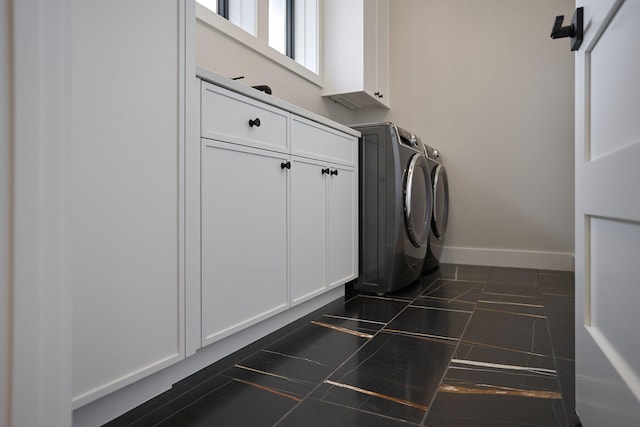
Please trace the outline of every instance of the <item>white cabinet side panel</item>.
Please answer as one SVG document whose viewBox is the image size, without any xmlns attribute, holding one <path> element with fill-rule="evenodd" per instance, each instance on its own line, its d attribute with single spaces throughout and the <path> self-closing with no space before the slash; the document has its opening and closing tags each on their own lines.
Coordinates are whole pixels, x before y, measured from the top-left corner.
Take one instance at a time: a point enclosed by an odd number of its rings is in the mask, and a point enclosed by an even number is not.
<svg viewBox="0 0 640 427">
<path fill-rule="evenodd" d="M 73 300 L 73 401 L 77 407 L 180 359 L 184 352 L 182 324 L 182 284 L 180 260 L 180 154 L 184 142 L 180 98 L 184 90 L 179 69 L 183 52 L 179 43 L 180 19 L 184 5 L 174 0 L 120 1 L 107 3 L 83 0 L 73 2 L 72 90 L 73 133 L 70 153 L 70 204 L 68 222 Z"/>
</svg>

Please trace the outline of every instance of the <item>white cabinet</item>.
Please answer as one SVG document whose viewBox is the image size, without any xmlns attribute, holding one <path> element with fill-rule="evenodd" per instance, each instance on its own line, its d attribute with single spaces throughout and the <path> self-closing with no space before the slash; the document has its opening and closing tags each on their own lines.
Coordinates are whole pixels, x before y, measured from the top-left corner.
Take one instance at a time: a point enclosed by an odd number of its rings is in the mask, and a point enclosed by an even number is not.
<svg viewBox="0 0 640 427">
<path fill-rule="evenodd" d="M 201 92 L 201 125 L 202 147 L 201 176 L 202 247 L 201 322 L 201 345 L 208 345 L 288 308 L 288 203 L 290 158 L 288 133 L 289 123 L 289 112 L 218 86 L 203 82 Z"/>
<path fill-rule="evenodd" d="M 357 137 L 355 132 L 340 130 L 301 116 L 285 109 L 204 81 L 201 90 L 202 115 L 201 119 L 202 157 L 201 167 L 202 257 L 201 322 L 203 347 L 346 283 L 357 276 Z"/>
<path fill-rule="evenodd" d="M 297 156 L 292 156 L 291 184 L 291 304 L 298 304 L 326 290 L 355 278 L 357 269 L 357 183 L 355 171 L 355 154 L 357 139 L 298 116 L 292 116 L 291 133 L 291 151 Z"/>
<path fill-rule="evenodd" d="M 333 287 L 343 284 L 356 277 L 356 249 L 357 225 L 354 217 L 357 183 L 354 168 L 292 156 L 291 185 L 291 304 L 294 305 L 307 300 Z"/>
<path fill-rule="evenodd" d="M 291 181 L 291 304 L 297 304 L 321 293 L 327 288 L 326 281 L 326 222 L 326 186 L 327 174 L 322 172 L 328 170 L 325 162 L 297 157 L 292 158 Z"/>
<path fill-rule="evenodd" d="M 357 188 L 358 184 L 356 171 L 352 168 L 339 165 L 329 165 L 331 170 L 334 174 L 330 175 L 328 184 L 327 229 L 327 283 L 329 288 L 342 284 L 357 277 L 357 238 L 358 234 L 357 217 Z"/>
<path fill-rule="evenodd" d="M 289 160 L 287 155 L 211 140 L 203 139 L 202 158 L 202 344 L 207 345 L 288 308 L 287 279 L 287 194 L 288 170 L 285 166 Z"/>
<path fill-rule="evenodd" d="M 390 108 L 388 77 L 388 0 L 361 0 L 345 2 L 340 0 L 324 0 L 325 15 L 324 50 L 324 86 L 323 95 L 351 109 L 370 107 Z"/>
<path fill-rule="evenodd" d="M 64 154 L 68 172 L 64 181 L 68 187 L 59 194 L 65 198 L 67 260 L 72 304 L 72 401 L 75 409 L 184 358 L 184 209 L 185 97 L 186 75 L 192 76 L 196 68 L 185 57 L 185 40 L 188 6 L 177 0 L 148 0 L 134 2 L 110 2 L 99 6 L 92 2 L 73 2 L 70 6 L 71 61 L 69 65 L 72 120 L 69 148 Z"/>
</svg>

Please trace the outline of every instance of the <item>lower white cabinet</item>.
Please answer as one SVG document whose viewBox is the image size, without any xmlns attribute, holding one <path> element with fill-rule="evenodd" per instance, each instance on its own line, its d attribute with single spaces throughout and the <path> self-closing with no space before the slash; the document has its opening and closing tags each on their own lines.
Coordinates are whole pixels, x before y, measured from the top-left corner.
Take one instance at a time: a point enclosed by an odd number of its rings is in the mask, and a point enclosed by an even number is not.
<svg viewBox="0 0 640 427">
<path fill-rule="evenodd" d="M 326 163 L 299 157 L 293 157 L 291 173 L 291 259 L 291 303 L 296 304 L 309 299 L 323 292 L 326 288 L 326 235 L 327 223 L 326 218 L 327 192 L 326 188 L 327 174 L 322 172 L 328 170 Z"/>
<path fill-rule="evenodd" d="M 357 132 L 286 104 L 279 105 L 274 98 L 261 99 L 261 92 L 248 97 L 240 88 L 222 87 L 203 80 L 201 88 L 202 113 L 201 122 L 201 345 L 206 346 L 341 285 L 357 277 Z"/>
<path fill-rule="evenodd" d="M 356 277 L 356 224 L 354 220 L 357 182 L 353 168 L 296 156 L 292 157 L 291 181 L 291 301 L 292 305 L 305 301 L 335 286 L 340 285 Z"/>
<path fill-rule="evenodd" d="M 207 345 L 288 308 L 287 277 L 287 231 L 288 155 L 211 140 L 202 139 L 202 286 L 201 297 L 202 319 L 202 345 Z"/>
<path fill-rule="evenodd" d="M 358 185 L 357 176 L 354 168 L 329 164 L 330 171 L 328 182 L 327 233 L 327 282 L 329 289 L 356 278 L 358 261 L 357 252 L 357 241 L 358 231 L 357 220 L 358 216 L 357 205 L 358 201 L 357 192 Z"/>
</svg>

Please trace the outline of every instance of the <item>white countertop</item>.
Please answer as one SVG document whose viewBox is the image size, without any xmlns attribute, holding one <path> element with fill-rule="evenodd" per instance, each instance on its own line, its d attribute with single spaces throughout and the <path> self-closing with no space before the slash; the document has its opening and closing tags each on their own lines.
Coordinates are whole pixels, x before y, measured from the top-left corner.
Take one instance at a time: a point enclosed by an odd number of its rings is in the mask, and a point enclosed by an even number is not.
<svg viewBox="0 0 640 427">
<path fill-rule="evenodd" d="M 353 136 L 360 137 L 360 132 L 332 120 L 289 103 L 283 100 L 253 88 L 249 86 L 227 78 L 202 68 L 196 68 L 196 76 L 201 79 L 216 85 L 233 91 L 265 103 L 322 124 L 344 132 Z"/>
</svg>

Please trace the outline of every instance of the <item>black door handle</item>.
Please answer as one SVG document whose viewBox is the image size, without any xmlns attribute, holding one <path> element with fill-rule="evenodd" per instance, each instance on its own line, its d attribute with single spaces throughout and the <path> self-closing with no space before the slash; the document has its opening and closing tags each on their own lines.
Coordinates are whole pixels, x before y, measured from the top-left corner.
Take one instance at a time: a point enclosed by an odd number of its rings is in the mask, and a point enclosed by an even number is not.
<svg viewBox="0 0 640 427">
<path fill-rule="evenodd" d="M 337 176 L 338 175 L 338 171 L 339 170 L 335 169 L 331 171 L 330 174 L 331 175 L 335 175 Z"/>
<path fill-rule="evenodd" d="M 282 162 L 281 165 L 281 169 L 291 169 L 291 162 L 289 161 L 285 162 Z"/>
<path fill-rule="evenodd" d="M 564 19 L 564 15 L 556 16 L 554 24 L 550 35 L 552 39 L 571 37 L 571 51 L 575 51 L 579 49 L 583 40 L 583 7 L 578 7 L 572 18 L 570 26 L 562 26 Z"/>
<path fill-rule="evenodd" d="M 250 127 L 257 126 L 255 127 L 260 127 L 261 123 L 260 119 L 258 118 L 257 118 L 254 120 L 250 119 L 249 122 L 248 121 Z"/>
<path fill-rule="evenodd" d="M 324 174 L 328 174 L 330 173 L 330 169 L 328 168 L 323 168 L 321 171 L 324 176 Z"/>
</svg>

